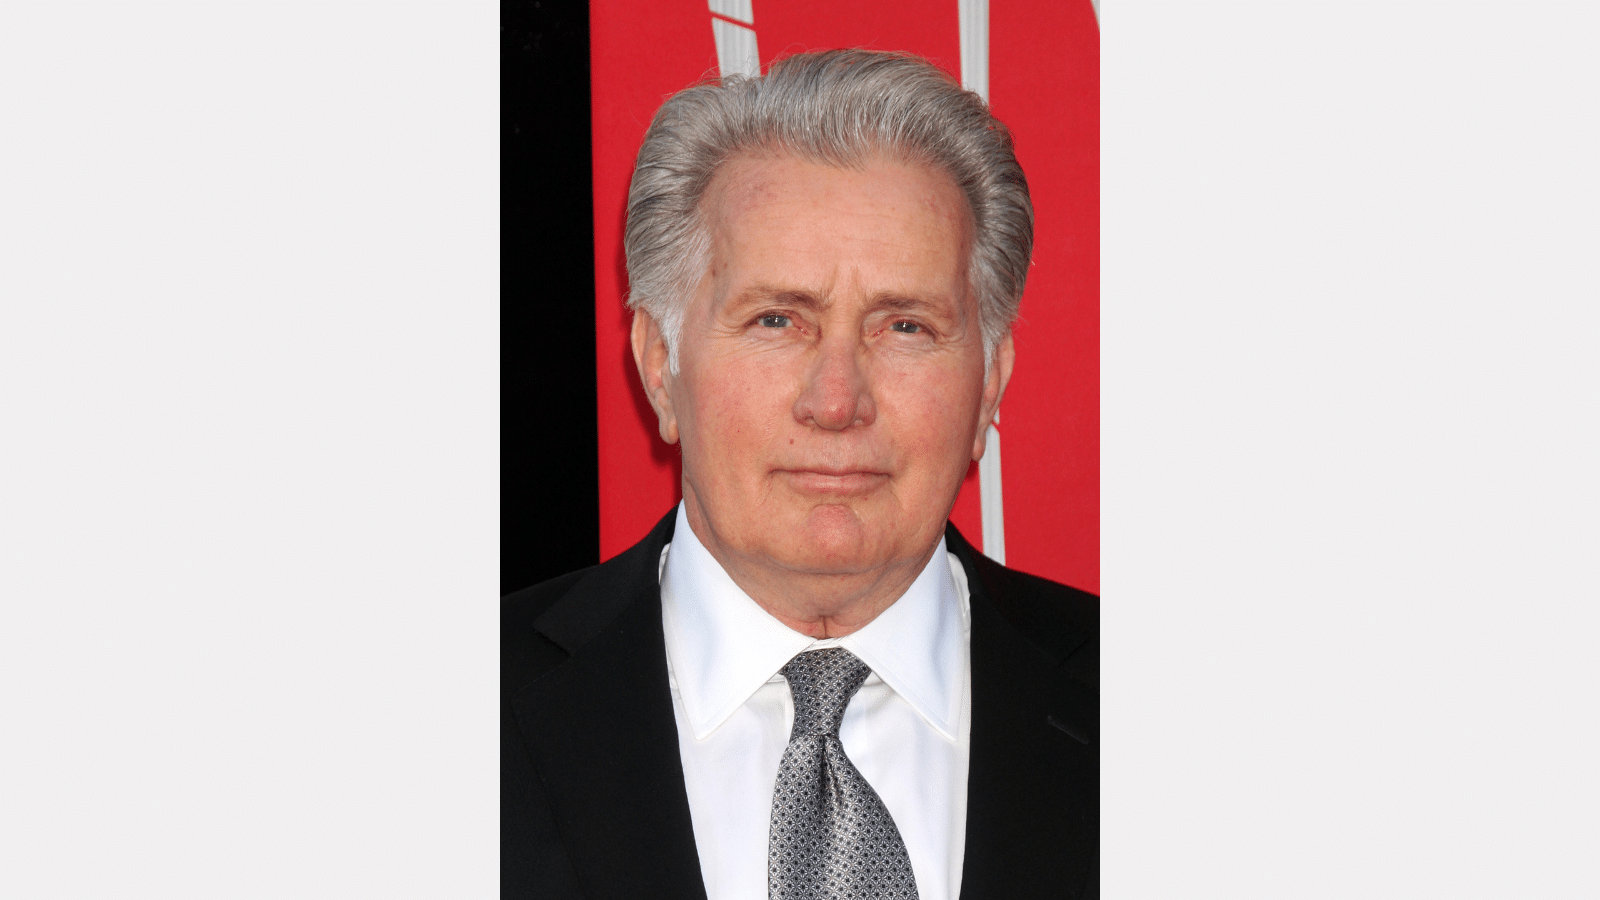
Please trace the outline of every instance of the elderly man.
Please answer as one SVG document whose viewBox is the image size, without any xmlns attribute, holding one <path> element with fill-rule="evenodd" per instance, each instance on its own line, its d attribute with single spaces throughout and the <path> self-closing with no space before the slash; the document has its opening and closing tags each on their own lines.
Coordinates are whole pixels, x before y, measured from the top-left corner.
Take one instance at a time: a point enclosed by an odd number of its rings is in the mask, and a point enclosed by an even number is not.
<svg viewBox="0 0 1600 900">
<path fill-rule="evenodd" d="M 1097 600 L 1079 591 L 1006 569 L 978 554 L 946 521 L 971 460 L 977 459 L 1013 368 L 1012 326 L 1030 260 L 1033 210 L 1007 132 L 980 101 L 926 62 L 900 55 L 842 51 L 791 56 L 762 77 L 693 87 L 667 100 L 647 132 L 630 189 L 626 238 L 634 358 L 664 441 L 682 445 L 683 501 L 641 543 L 608 563 L 513 594 L 503 602 L 502 874 L 507 895 L 544 897 L 881 898 L 1083 897 L 1097 893 Z"/>
</svg>

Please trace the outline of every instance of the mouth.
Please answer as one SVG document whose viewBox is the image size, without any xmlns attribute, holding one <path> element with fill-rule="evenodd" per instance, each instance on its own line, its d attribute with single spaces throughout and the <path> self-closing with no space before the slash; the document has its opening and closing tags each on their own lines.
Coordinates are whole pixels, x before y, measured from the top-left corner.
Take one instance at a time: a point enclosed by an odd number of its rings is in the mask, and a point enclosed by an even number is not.
<svg viewBox="0 0 1600 900">
<path fill-rule="evenodd" d="M 889 476 L 887 472 L 857 468 L 836 468 L 815 467 L 811 468 L 779 470 L 777 474 L 793 489 L 806 494 L 847 497 L 867 494 L 887 483 Z"/>
</svg>

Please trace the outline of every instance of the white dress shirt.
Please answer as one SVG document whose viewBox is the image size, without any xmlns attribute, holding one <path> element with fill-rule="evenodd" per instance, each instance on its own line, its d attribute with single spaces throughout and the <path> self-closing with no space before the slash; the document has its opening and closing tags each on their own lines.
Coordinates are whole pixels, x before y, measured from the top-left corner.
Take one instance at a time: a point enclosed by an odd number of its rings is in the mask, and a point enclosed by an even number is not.
<svg viewBox="0 0 1600 900">
<path fill-rule="evenodd" d="M 873 670 L 846 709 L 839 734 L 846 754 L 880 796 L 904 839 L 921 900 L 956 900 L 962 872 L 970 737 L 970 612 L 965 571 L 941 541 L 927 565 L 902 597 L 865 627 L 845 637 L 818 640 L 790 629 L 744 594 L 694 535 L 680 502 L 673 541 L 662 553 L 660 577 L 666 652 L 686 788 L 700 864 L 709 900 L 762 900 L 767 897 L 768 834 L 775 781 L 793 722 L 793 697 L 779 669 L 800 652 L 839 645 L 851 651 Z"/>
</svg>

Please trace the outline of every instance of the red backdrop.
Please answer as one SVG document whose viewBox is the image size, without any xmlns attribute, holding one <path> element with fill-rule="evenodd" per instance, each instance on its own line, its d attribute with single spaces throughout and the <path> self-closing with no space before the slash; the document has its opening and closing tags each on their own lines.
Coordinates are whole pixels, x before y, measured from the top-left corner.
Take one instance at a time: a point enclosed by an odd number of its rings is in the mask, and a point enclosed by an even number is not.
<svg viewBox="0 0 1600 900">
<path fill-rule="evenodd" d="M 1015 333 L 1017 368 L 1000 412 L 1006 564 L 1092 591 L 1099 591 L 1098 339 L 1099 247 L 1099 34 L 1090 0 L 989 0 L 988 93 L 994 111 L 1014 132 L 1019 159 L 1028 176 L 1037 214 L 1034 260 Z M 652 115 L 664 97 L 719 70 L 712 21 L 745 22 L 756 37 L 762 67 L 794 52 L 851 46 L 916 52 L 961 78 L 961 51 L 957 0 L 931 3 L 908 0 L 754 0 L 753 7 L 729 0 L 598 0 L 591 5 L 595 227 L 597 377 L 601 558 L 607 560 L 640 539 L 680 497 L 677 449 L 661 442 L 630 357 L 622 235 L 626 193 L 634 156 Z M 979 487 L 975 463 L 951 518 L 966 536 L 982 548 Z"/>
</svg>

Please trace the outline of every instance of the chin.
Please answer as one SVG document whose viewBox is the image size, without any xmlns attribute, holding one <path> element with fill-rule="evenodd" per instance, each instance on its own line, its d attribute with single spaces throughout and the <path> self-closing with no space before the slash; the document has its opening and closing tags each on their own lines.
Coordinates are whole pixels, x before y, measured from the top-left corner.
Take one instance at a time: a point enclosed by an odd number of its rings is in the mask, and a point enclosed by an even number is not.
<svg viewBox="0 0 1600 900">
<path fill-rule="evenodd" d="M 881 555 L 881 530 L 873 528 L 857 511 L 843 504 L 827 504 L 808 511 L 802 522 L 786 541 L 792 568 L 808 572 L 850 574 L 872 569 Z"/>
</svg>

